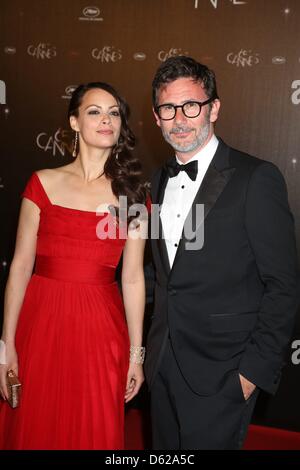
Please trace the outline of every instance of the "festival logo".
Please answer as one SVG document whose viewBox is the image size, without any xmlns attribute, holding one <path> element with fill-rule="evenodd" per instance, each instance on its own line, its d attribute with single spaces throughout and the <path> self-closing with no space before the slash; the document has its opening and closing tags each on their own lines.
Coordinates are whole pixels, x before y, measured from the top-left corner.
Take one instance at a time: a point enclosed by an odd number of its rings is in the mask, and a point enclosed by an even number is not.
<svg viewBox="0 0 300 470">
<path fill-rule="evenodd" d="M 253 53 L 252 50 L 247 50 L 241 49 L 238 53 L 232 52 L 230 52 L 227 56 L 227 62 L 238 67 L 251 67 L 258 64 L 260 62 L 259 55 L 258 53 Z"/>
<path fill-rule="evenodd" d="M 183 52 L 182 48 L 171 48 L 168 50 L 162 50 L 158 52 L 158 59 L 162 62 L 166 61 L 168 58 L 183 55 L 189 55 L 189 53 L 187 51 Z"/>
<path fill-rule="evenodd" d="M 146 54 L 142 52 L 135 52 L 133 56 L 134 60 L 139 61 L 144 61 L 146 58 Z"/>
<path fill-rule="evenodd" d="M 121 50 L 114 47 L 115 46 L 111 46 L 105 45 L 102 49 L 96 48 L 94 48 L 91 52 L 92 57 L 96 60 L 98 60 L 102 63 L 116 62 L 122 59 L 122 52 Z"/>
<path fill-rule="evenodd" d="M 231 2 L 232 5 L 236 6 L 243 5 L 247 3 L 247 1 L 237 0 L 227 0 L 227 1 Z M 209 1 L 212 6 L 213 6 L 216 10 L 219 5 L 219 0 L 206 0 Z M 199 5 L 199 0 L 196 0 L 194 0 L 194 8 L 197 9 L 198 9 Z M 205 0 L 200 0 L 200 1 L 204 2 L 203 1 Z"/>
<path fill-rule="evenodd" d="M 103 19 L 104 18 L 100 17 L 100 13 L 101 13 L 99 8 L 95 6 L 88 6 L 84 8 L 83 8 L 82 12 L 83 16 L 79 17 L 79 20 L 82 21 L 103 21 Z"/>
<path fill-rule="evenodd" d="M 46 152 L 50 152 L 54 156 L 59 155 L 64 156 L 72 153 L 72 139 L 71 130 L 67 130 L 60 128 L 52 135 L 49 135 L 45 132 L 39 133 L 36 139 L 36 143 L 38 147 Z"/>
<path fill-rule="evenodd" d="M 40 43 L 36 46 L 30 44 L 27 49 L 28 54 L 36 58 L 37 59 L 42 59 L 42 60 L 46 59 L 50 59 L 56 57 L 57 53 L 56 51 L 56 47 L 48 43 Z"/>
<path fill-rule="evenodd" d="M 70 85 L 65 88 L 65 94 L 62 95 L 62 98 L 65 99 L 71 99 L 72 95 L 74 91 L 77 87 L 77 85 Z"/>
<path fill-rule="evenodd" d="M 286 63 L 286 58 L 282 56 L 274 56 L 272 59 L 272 63 L 275 65 L 282 65 Z"/>
<path fill-rule="evenodd" d="M 4 49 L 5 54 L 12 55 L 16 53 L 16 48 L 12 46 L 6 46 Z"/>
</svg>

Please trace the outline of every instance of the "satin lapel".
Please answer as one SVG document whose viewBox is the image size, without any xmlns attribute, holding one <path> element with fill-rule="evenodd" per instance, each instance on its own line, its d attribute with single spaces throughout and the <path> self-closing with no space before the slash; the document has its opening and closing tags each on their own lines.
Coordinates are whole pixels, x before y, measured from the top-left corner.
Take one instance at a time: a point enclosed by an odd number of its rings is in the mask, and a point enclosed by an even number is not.
<svg viewBox="0 0 300 470">
<path fill-rule="evenodd" d="M 209 167 L 199 188 L 185 222 L 181 238 L 178 247 L 172 268 L 173 269 L 181 255 L 185 250 L 185 243 L 192 242 L 195 236 L 191 239 L 186 238 L 185 233 L 185 226 L 189 227 L 189 233 L 191 230 L 196 233 L 221 194 L 234 172 L 236 168 L 225 168 L 221 171 L 216 168 L 216 160 L 214 158 Z M 197 222 L 196 211 L 197 204 L 204 204 L 204 218 Z"/>
<path fill-rule="evenodd" d="M 170 266 L 169 261 L 163 230 L 162 223 L 159 215 L 159 237 L 157 240 L 157 245 L 161 260 L 167 276 L 170 271 Z M 157 204 L 161 205 L 163 201 L 166 186 L 169 179 L 167 172 L 163 167 L 161 174 L 160 180 L 157 193 Z"/>
</svg>

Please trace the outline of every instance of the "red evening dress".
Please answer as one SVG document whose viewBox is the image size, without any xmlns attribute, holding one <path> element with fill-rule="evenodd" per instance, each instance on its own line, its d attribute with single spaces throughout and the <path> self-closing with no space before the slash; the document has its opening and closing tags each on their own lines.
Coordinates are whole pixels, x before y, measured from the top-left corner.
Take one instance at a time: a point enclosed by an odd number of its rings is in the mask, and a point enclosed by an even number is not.
<svg viewBox="0 0 300 470">
<path fill-rule="evenodd" d="M 122 300 L 115 279 L 115 272 L 126 240 L 119 237 L 99 239 L 96 233 L 96 225 L 108 215 L 62 207 L 51 203 L 36 173 L 33 173 L 22 196 L 34 202 L 40 209 L 40 222 L 38 232 L 35 269 L 27 288 L 20 314 L 16 335 L 16 346 L 19 362 L 19 377 L 22 384 L 21 404 L 17 409 L 11 409 L 7 402 L 0 401 L 0 449 L 124 449 L 124 398 L 129 360 L 129 341 Z"/>
</svg>

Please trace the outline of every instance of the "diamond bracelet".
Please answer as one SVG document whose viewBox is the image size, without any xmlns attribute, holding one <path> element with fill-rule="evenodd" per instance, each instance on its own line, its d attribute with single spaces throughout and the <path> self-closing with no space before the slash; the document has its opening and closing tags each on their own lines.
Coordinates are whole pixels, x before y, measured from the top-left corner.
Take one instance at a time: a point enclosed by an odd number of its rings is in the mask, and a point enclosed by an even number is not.
<svg viewBox="0 0 300 470">
<path fill-rule="evenodd" d="M 145 347 L 135 346 L 130 346 L 130 362 L 133 363 L 138 364 L 142 364 L 144 363 L 145 355 Z"/>
</svg>

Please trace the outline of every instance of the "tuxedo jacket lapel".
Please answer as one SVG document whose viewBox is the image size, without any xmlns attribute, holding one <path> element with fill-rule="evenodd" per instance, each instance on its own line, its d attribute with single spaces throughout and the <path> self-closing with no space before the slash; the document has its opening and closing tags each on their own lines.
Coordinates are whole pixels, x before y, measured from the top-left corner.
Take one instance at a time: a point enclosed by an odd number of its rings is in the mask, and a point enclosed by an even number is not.
<svg viewBox="0 0 300 470">
<path fill-rule="evenodd" d="M 158 248 L 160 255 L 165 271 L 166 275 L 168 276 L 170 269 L 169 259 L 166 245 L 165 240 L 165 236 L 164 238 L 162 223 L 159 215 L 159 237 L 157 241 Z M 158 187 L 157 196 L 157 203 L 161 207 L 164 198 L 165 190 L 169 177 L 165 167 L 162 170 Z"/>
</svg>

